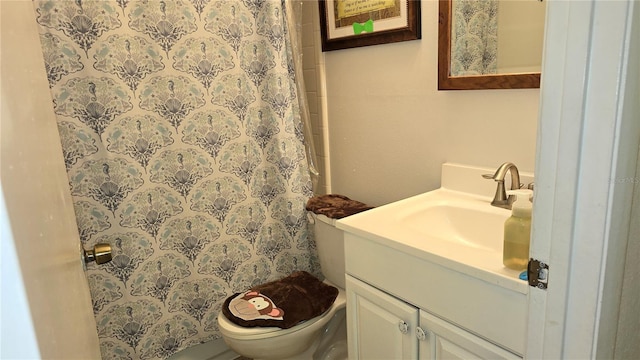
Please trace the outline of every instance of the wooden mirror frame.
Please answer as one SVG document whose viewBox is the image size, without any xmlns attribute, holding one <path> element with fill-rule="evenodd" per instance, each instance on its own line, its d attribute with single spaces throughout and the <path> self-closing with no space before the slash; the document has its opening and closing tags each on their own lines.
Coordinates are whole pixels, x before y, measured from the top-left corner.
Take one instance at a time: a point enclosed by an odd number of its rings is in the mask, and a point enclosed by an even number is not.
<svg viewBox="0 0 640 360">
<path fill-rule="evenodd" d="M 450 76 L 451 52 L 451 32 L 452 0 L 439 0 L 439 22 L 438 45 L 438 90 L 465 90 L 488 89 L 507 89 L 530 88 L 540 88 L 540 73 L 505 74 L 465 76 Z"/>
</svg>

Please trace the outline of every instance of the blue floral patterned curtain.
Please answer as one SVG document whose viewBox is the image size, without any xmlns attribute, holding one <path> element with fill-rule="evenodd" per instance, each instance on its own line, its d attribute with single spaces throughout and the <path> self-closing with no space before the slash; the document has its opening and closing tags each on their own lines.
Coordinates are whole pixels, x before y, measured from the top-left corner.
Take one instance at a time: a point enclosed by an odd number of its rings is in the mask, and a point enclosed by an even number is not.
<svg viewBox="0 0 640 360">
<path fill-rule="evenodd" d="M 291 45 L 286 33 L 284 4 L 280 0 L 102 1 L 34 1 L 35 15 L 40 29 L 43 51 L 81 239 L 86 249 L 101 241 L 113 245 L 113 261 L 103 265 L 89 265 L 87 271 L 103 359 L 164 359 L 180 349 L 221 337 L 216 320 L 222 301 L 231 294 L 286 275 L 297 269 L 321 275 L 304 207 L 312 192 L 295 89 Z"/>
<path fill-rule="evenodd" d="M 453 9 L 453 40 L 451 45 L 452 57 L 451 72 L 453 76 L 495 74 L 497 70 L 498 32 L 498 0 L 456 0 Z"/>
</svg>

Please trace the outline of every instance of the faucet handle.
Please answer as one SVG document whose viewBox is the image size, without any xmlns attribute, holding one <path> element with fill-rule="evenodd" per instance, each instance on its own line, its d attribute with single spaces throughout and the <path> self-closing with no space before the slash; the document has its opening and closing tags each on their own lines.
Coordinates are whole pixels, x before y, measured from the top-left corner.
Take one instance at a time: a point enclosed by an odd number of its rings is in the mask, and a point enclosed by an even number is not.
<svg viewBox="0 0 640 360">
<path fill-rule="evenodd" d="M 504 181 L 504 179 L 506 172 L 510 169 L 512 169 L 512 177 L 514 172 L 517 173 L 518 171 L 516 167 L 513 163 L 507 162 L 505 163 L 504 163 L 496 170 L 494 174 L 483 174 L 482 177 L 486 179 L 492 179 L 499 182 L 500 181 Z"/>
</svg>

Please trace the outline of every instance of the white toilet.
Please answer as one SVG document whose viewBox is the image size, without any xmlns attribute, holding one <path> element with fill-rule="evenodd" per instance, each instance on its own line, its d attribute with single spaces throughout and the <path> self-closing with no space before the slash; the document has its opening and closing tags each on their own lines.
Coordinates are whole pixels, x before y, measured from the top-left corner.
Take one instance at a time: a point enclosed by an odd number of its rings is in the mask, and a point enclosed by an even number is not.
<svg viewBox="0 0 640 360">
<path fill-rule="evenodd" d="M 307 360 L 342 360 L 347 359 L 346 324 L 345 316 L 346 310 L 344 243 L 343 232 L 335 227 L 335 219 L 331 219 L 323 215 L 309 213 L 314 227 L 315 236 L 322 272 L 325 277 L 324 282 L 339 288 L 339 293 L 333 304 L 324 314 L 301 323 L 289 329 L 283 329 L 276 327 L 255 327 L 251 328 L 238 326 L 227 319 L 221 312 L 217 319 L 224 341 L 229 347 L 242 356 L 257 360 L 262 359 L 284 360 L 288 359 Z"/>
</svg>

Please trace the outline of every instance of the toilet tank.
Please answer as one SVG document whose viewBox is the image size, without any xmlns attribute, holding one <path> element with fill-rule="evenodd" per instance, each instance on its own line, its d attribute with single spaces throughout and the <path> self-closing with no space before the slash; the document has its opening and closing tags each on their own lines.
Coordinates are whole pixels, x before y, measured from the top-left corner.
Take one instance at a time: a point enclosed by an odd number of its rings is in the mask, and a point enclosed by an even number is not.
<svg viewBox="0 0 640 360">
<path fill-rule="evenodd" d="M 312 217 L 314 221 L 314 232 L 316 245 L 321 266 L 322 273 L 328 281 L 343 289 L 345 288 L 345 263 L 344 240 L 344 232 L 335 226 L 336 220 L 323 215 L 313 213 L 309 213 Z"/>
</svg>

